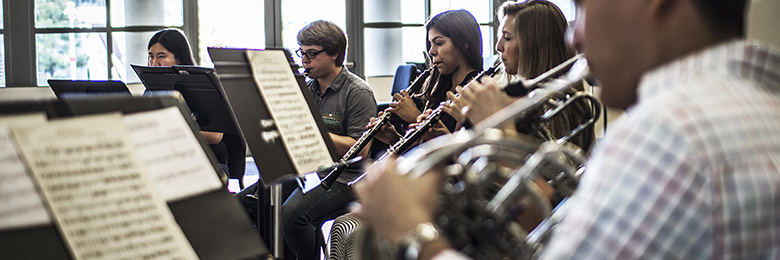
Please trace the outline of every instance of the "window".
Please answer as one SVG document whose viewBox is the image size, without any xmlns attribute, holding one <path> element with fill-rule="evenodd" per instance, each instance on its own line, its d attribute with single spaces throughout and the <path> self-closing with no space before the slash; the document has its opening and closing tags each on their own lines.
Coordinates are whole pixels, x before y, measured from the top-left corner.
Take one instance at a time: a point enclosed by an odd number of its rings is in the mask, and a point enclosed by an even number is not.
<svg viewBox="0 0 780 260">
<path fill-rule="evenodd" d="M 365 27 L 364 32 L 366 40 L 366 76 L 384 76 L 393 75 L 396 67 L 404 63 L 425 63 L 426 44 L 424 23 L 431 17 L 446 10 L 465 9 L 472 14 L 480 25 L 483 41 L 483 57 L 487 60 L 486 67 L 490 66 L 495 58 L 493 47 L 495 40 L 495 25 L 491 25 L 495 19 L 494 6 L 483 1 L 463 0 L 430 0 L 426 1 L 414 0 L 399 0 L 399 17 L 395 17 L 378 14 L 386 11 L 382 8 L 393 9 L 380 1 L 373 1 L 372 5 L 366 4 L 365 17 Z M 383 52 L 373 52 L 377 45 Z M 397 42 L 398 47 L 387 43 Z M 401 56 L 401 60 L 396 59 L 395 56 Z M 373 6 L 378 4 L 382 7 L 380 8 Z"/>
<path fill-rule="evenodd" d="M 398 65 L 408 62 L 424 62 L 425 32 L 423 26 L 428 17 L 448 9 L 465 9 L 470 11 L 480 23 L 483 35 L 485 59 L 493 57 L 496 25 L 495 10 L 505 0 L 481 1 L 463 0 L 226 0 L 25 0 L 14 1 L 0 0 L 4 9 L 20 15 L 5 17 L 0 12 L 0 21 L 5 20 L 14 26 L 5 29 L 0 22 L 0 85 L 18 86 L 45 85 L 48 78 L 99 79 L 122 80 L 129 83 L 139 82 L 129 64 L 146 64 L 146 46 L 151 35 L 158 30 L 171 27 L 182 29 L 190 40 L 196 58 L 201 66 L 212 66 L 207 51 L 208 46 L 224 47 L 263 48 L 267 46 L 282 46 L 292 51 L 298 48 L 296 38 L 297 32 L 309 22 L 320 19 L 333 21 L 349 34 L 349 61 L 355 61 L 353 71 L 362 76 L 391 76 Z M 574 9 L 571 0 L 551 0 L 560 6 L 569 21 L 573 21 Z M 12 56 L 7 56 L 3 46 L 12 46 Z M 266 10 L 266 4 L 275 8 Z"/>
<path fill-rule="evenodd" d="M 200 60 L 200 66 L 213 66 L 207 50 L 208 47 L 224 47 L 260 49 L 265 48 L 265 40 L 264 1 L 252 0 L 199 0 L 198 5 Z"/>
<path fill-rule="evenodd" d="M 182 28 L 184 24 L 183 0 L 142 1 L 124 0 L 35 0 L 35 35 L 37 78 L 37 85 L 47 85 L 47 80 L 51 78 L 77 79 L 120 80 L 127 82 L 138 82 L 138 79 L 129 64 L 147 65 L 147 46 L 149 38 L 158 30 L 171 27 Z"/>
<path fill-rule="evenodd" d="M 341 30 L 346 32 L 346 5 L 345 0 L 321 1 L 323 0 L 297 0 L 295 1 L 282 1 L 281 9 L 282 34 L 283 47 L 293 52 L 299 48 L 297 41 L 297 35 L 300 30 L 309 23 L 318 20 L 326 20 L 334 23 L 341 28 Z M 301 64 L 301 58 L 296 55 L 292 55 L 294 60 L 297 64 Z"/>
<path fill-rule="evenodd" d="M 566 19 L 569 23 L 571 23 L 575 21 L 576 15 L 576 7 L 573 1 L 574 0 L 547 0 L 555 4 L 560 8 Z"/>
</svg>

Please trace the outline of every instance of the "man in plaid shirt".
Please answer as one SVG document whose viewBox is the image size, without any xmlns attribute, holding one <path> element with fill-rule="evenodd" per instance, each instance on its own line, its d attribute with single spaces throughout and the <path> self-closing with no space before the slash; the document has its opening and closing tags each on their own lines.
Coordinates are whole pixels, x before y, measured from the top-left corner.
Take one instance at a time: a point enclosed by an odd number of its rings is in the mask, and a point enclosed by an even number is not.
<svg viewBox="0 0 780 260">
<path fill-rule="evenodd" d="M 640 1 L 610 0 L 580 0 L 576 3 L 586 15 L 575 33 L 575 45 L 585 52 L 592 70 L 603 85 L 602 99 L 605 104 L 625 108 L 626 115 L 618 126 L 612 128 L 594 150 L 577 192 L 571 199 L 571 205 L 546 251 L 545 258 L 565 259 L 776 259 L 780 258 L 780 53 L 758 43 L 742 40 L 746 0 L 662 0 Z"/>
</svg>

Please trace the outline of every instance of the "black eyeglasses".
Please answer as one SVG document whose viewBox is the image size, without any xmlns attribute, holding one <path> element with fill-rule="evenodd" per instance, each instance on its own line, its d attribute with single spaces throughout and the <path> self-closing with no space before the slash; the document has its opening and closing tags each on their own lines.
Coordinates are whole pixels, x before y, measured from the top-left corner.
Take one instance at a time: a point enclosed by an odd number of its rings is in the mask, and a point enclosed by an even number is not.
<svg viewBox="0 0 780 260">
<path fill-rule="evenodd" d="M 318 54 L 323 52 L 325 51 L 324 49 L 319 51 L 309 52 L 304 52 L 300 49 L 299 49 L 295 51 L 295 52 L 297 56 L 303 58 L 304 56 L 308 58 L 309 59 L 315 59 Z"/>
</svg>

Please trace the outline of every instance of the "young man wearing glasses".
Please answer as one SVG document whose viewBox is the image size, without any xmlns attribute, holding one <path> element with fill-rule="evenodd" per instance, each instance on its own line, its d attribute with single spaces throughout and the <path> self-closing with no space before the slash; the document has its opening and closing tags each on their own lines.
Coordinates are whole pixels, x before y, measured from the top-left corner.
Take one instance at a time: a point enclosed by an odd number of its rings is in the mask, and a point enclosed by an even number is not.
<svg viewBox="0 0 780 260">
<path fill-rule="evenodd" d="M 330 22 L 319 20 L 307 25 L 300 31 L 297 38 L 300 48 L 296 52 L 302 59 L 303 66 L 312 80 L 308 83 L 323 117 L 325 125 L 339 154 L 345 154 L 362 134 L 371 117 L 376 114 L 376 103 L 373 92 L 367 83 L 342 65 L 345 57 L 347 42 L 345 33 L 337 26 Z M 295 253 L 298 259 L 319 259 L 319 251 L 315 242 L 316 234 L 311 222 L 335 210 L 342 208 L 355 199 L 347 184 L 362 173 L 361 167 L 357 164 L 341 174 L 330 191 L 320 186 L 304 194 L 300 188 L 296 189 L 283 205 L 282 210 L 283 232 L 288 245 Z M 365 158 L 368 149 L 366 149 L 359 154 Z M 325 172 L 319 177 L 324 177 Z"/>
</svg>

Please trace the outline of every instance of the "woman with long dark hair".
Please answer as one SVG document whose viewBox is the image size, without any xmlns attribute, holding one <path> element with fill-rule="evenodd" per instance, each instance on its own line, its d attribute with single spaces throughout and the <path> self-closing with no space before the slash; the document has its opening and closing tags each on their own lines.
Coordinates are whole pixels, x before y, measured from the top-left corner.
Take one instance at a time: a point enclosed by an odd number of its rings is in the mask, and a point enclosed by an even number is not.
<svg viewBox="0 0 780 260">
<path fill-rule="evenodd" d="M 426 109 L 436 108 L 443 101 L 448 99 L 447 93 L 455 90 L 457 86 L 466 84 L 481 71 L 483 63 L 482 55 L 482 40 L 479 25 L 473 15 L 465 10 L 450 10 L 438 14 L 431 18 L 425 25 L 426 31 L 426 48 L 434 66 L 430 75 L 426 80 L 420 93 L 409 93 L 402 91 L 394 95 L 395 101 L 390 103 L 390 107 L 387 111 L 397 115 L 406 122 L 416 122 L 419 115 Z M 400 139 L 400 135 L 387 125 L 376 138 L 390 145 Z M 448 115 L 444 115 L 437 128 L 445 128 L 449 131 L 454 131 L 458 121 Z M 374 121 L 369 126 L 373 126 Z"/>
</svg>

